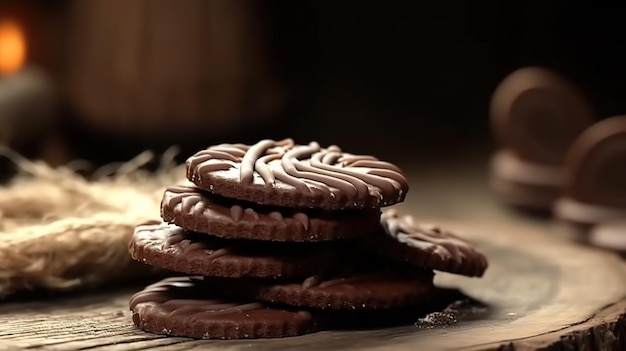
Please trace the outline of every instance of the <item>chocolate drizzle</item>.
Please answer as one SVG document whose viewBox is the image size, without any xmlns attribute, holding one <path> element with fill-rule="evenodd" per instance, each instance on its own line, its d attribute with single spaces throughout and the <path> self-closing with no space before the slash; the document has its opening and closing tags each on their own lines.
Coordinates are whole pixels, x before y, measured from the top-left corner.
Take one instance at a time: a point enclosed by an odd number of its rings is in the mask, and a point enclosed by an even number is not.
<svg viewBox="0 0 626 351">
<path fill-rule="evenodd" d="M 389 210 L 382 213 L 381 218 L 381 222 L 387 234 L 394 238 L 400 242 L 434 254 L 439 256 L 443 259 L 451 259 L 460 264 L 467 258 L 472 257 L 476 255 L 476 249 L 469 243 L 450 232 L 442 229 L 436 226 L 420 224 L 416 223 L 413 217 L 409 215 L 400 216 L 395 210 Z"/>
<path fill-rule="evenodd" d="M 217 237 L 273 241 L 325 241 L 370 234 L 376 226 L 380 217 L 380 208 L 360 210 L 328 211 L 321 209 L 303 209 L 253 204 L 252 202 L 231 199 L 209 193 L 193 186 L 169 186 L 164 192 L 161 203 L 161 216 L 165 222 L 174 224 L 190 231 L 207 233 Z"/>
<path fill-rule="evenodd" d="M 137 227 L 135 231 L 135 239 L 139 243 L 144 245 L 148 244 L 159 245 L 161 250 L 167 250 L 169 249 L 177 251 L 184 255 L 188 255 L 200 252 L 205 256 L 208 263 L 220 257 L 234 254 L 232 248 L 224 247 L 226 241 L 221 239 L 205 235 L 200 235 L 184 231 L 183 229 L 175 226 L 164 224 L 159 225 L 146 225 Z"/>
<path fill-rule="evenodd" d="M 394 209 L 382 212 L 379 232 L 370 239 L 364 242 L 365 247 L 379 253 L 392 260 L 410 265 L 470 276 L 482 276 L 488 266 L 487 258 L 469 242 L 448 231 L 436 226 L 417 223 L 411 215 L 400 216 Z"/>
<path fill-rule="evenodd" d="M 207 186 L 201 186 L 212 173 L 220 171 L 235 170 L 238 174 L 238 182 L 245 186 L 259 186 L 272 189 L 277 187 L 278 182 L 292 187 L 302 195 L 313 197 L 323 194 L 331 198 L 350 198 L 352 202 L 370 203 L 375 200 L 377 206 L 384 206 L 401 201 L 410 189 L 406 178 L 398 167 L 390 163 L 381 161 L 374 157 L 348 154 L 335 145 L 323 148 L 316 142 L 312 142 L 307 145 L 295 145 L 292 139 L 285 139 L 280 141 L 263 140 L 251 146 L 239 144 L 223 144 L 210 147 L 197 153 L 187 160 L 188 176 L 190 180 L 209 191 L 220 192 L 211 188 L 212 183 Z"/>
<path fill-rule="evenodd" d="M 147 264 L 173 271 L 191 274 L 225 277 L 248 277 L 277 278 L 304 277 L 325 272 L 335 265 L 337 261 L 334 245 L 321 244 L 306 244 L 249 240 L 243 239 L 225 239 L 202 233 L 187 231 L 177 226 L 165 223 L 155 225 L 142 225 L 137 227 L 129 244 L 129 251 L 132 258 Z"/>
<path fill-rule="evenodd" d="M 244 219 L 259 221 L 262 217 L 266 220 L 284 221 L 285 217 L 293 219 L 300 223 L 305 230 L 309 228 L 310 217 L 302 211 L 285 209 L 282 213 L 276 210 L 270 211 L 266 214 L 258 211 L 249 206 L 244 202 L 240 202 L 236 203 L 228 199 L 220 198 L 210 198 L 200 190 L 194 187 L 186 186 L 170 186 L 165 190 L 162 201 L 163 205 L 182 213 L 191 215 L 196 218 L 206 214 L 219 217 L 223 219 L 227 217 L 233 222 L 237 223 Z"/>
</svg>

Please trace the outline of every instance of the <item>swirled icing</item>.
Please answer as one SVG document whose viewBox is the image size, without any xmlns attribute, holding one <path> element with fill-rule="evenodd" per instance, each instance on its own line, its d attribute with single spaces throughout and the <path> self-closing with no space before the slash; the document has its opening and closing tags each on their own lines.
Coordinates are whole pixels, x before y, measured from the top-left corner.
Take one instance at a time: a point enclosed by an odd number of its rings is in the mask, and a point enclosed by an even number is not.
<svg viewBox="0 0 626 351">
<path fill-rule="evenodd" d="M 381 161 L 374 157 L 345 153 L 336 145 L 323 148 L 316 142 L 312 142 L 307 145 L 297 145 L 290 139 L 277 141 L 265 139 L 251 146 L 240 144 L 222 144 L 210 147 L 199 152 L 187 160 L 187 167 L 194 170 L 192 177 L 200 177 L 213 172 L 234 169 L 238 169 L 240 185 L 261 184 L 272 189 L 280 182 L 290 185 L 302 193 L 309 194 L 315 190 L 323 192 L 334 198 L 339 193 L 359 201 L 363 201 L 371 197 L 378 199 L 381 205 L 397 202 L 404 198 L 409 189 L 407 179 L 398 167 L 390 163 Z"/>
<path fill-rule="evenodd" d="M 468 242 L 460 238 L 449 231 L 442 229 L 437 226 L 417 223 L 413 217 L 409 215 L 399 215 L 395 209 L 391 209 L 383 212 L 381 216 L 381 223 L 386 233 L 400 243 L 419 249 L 420 251 L 439 256 L 443 260 L 452 260 L 460 265 L 468 259 L 472 260 L 479 259 L 486 267 L 486 258 L 480 253 Z"/>
<path fill-rule="evenodd" d="M 199 252 L 206 256 L 207 262 L 211 262 L 219 257 L 233 255 L 233 249 L 228 246 L 228 241 L 218 238 L 206 235 L 200 235 L 186 231 L 179 227 L 163 223 L 161 224 L 139 226 L 135 229 L 134 238 L 138 243 L 144 246 L 155 246 L 160 250 L 164 251 L 169 250 L 179 251 L 182 255 L 191 255 Z"/>
<path fill-rule="evenodd" d="M 310 219 L 308 215 L 300 211 L 290 211 L 286 209 L 279 211 L 268 208 L 270 211 L 263 211 L 249 207 L 244 205 L 240 202 L 234 203 L 225 199 L 209 198 L 198 189 L 194 187 L 186 186 L 169 186 L 164 192 L 162 200 L 162 206 L 167 206 L 167 208 L 175 209 L 185 214 L 190 214 L 196 218 L 206 214 L 217 217 L 228 219 L 234 223 L 244 220 L 252 220 L 257 221 L 262 220 L 283 221 L 285 217 L 290 218 L 296 221 L 307 231 L 310 226 Z"/>
<path fill-rule="evenodd" d="M 355 210 L 331 211 L 321 208 L 307 209 L 255 204 L 249 201 L 238 200 L 217 195 L 193 186 L 170 186 L 165 189 L 161 202 L 161 216 L 164 221 L 181 227 L 187 230 L 210 234 L 217 237 L 247 239 L 270 241 L 312 241 L 321 242 L 367 235 L 377 226 L 380 215 L 380 208 L 372 208 Z"/>
</svg>

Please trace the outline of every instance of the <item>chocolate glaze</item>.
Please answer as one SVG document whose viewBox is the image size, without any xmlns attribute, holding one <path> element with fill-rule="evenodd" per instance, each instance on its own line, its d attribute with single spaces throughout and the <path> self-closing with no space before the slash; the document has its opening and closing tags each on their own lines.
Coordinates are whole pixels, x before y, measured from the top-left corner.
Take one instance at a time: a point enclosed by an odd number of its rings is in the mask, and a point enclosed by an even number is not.
<svg viewBox="0 0 626 351">
<path fill-rule="evenodd" d="M 439 256 L 443 259 L 451 259 L 456 262 L 460 263 L 467 257 L 473 256 L 477 254 L 476 250 L 471 244 L 452 233 L 437 226 L 424 224 L 418 224 L 412 216 L 408 215 L 401 216 L 394 210 L 384 211 L 381 217 L 381 222 L 384 227 L 387 234 L 402 243 L 412 246 Z M 481 259 L 484 256 L 480 255 Z"/>
<path fill-rule="evenodd" d="M 401 268 L 396 270 L 387 270 L 381 269 L 374 271 L 348 273 L 326 277 L 318 275 L 311 276 L 303 280 L 293 280 L 282 282 L 274 282 L 266 280 L 234 279 L 205 277 L 206 282 L 226 293 L 270 302 L 298 306 L 305 306 L 317 308 L 344 309 L 354 310 L 359 309 L 382 309 L 414 306 L 424 304 L 431 296 L 433 291 L 432 272 L 426 271 L 409 272 Z"/>
<path fill-rule="evenodd" d="M 282 212 L 271 208 L 263 208 L 258 205 L 256 209 L 248 207 L 253 205 L 245 202 L 236 202 L 229 199 L 222 198 L 210 197 L 205 193 L 199 189 L 189 186 L 171 186 L 165 189 L 162 201 L 162 206 L 179 211 L 186 214 L 190 214 L 196 218 L 205 215 L 215 218 L 230 220 L 235 223 L 243 220 L 256 221 L 283 221 L 287 218 L 297 221 L 305 230 L 309 228 L 310 219 L 308 215 L 300 210 L 282 209 Z"/>
<path fill-rule="evenodd" d="M 292 311 L 269 307 L 259 302 L 231 300 L 217 297 L 201 280 L 187 277 L 166 279 L 150 286 L 132 296 L 129 302 L 129 308 L 133 313 L 133 320 L 140 328 L 154 333 L 202 338 L 214 338 L 227 339 L 292 336 L 314 331 L 316 327 L 310 312 L 304 311 Z"/>
<path fill-rule="evenodd" d="M 215 172 L 236 169 L 239 175 L 238 182 L 244 186 L 260 186 L 272 189 L 276 187 L 278 182 L 291 187 L 301 195 L 314 199 L 323 195 L 332 198 L 348 198 L 354 207 L 362 207 L 375 205 L 386 206 L 403 200 L 409 188 L 406 178 L 398 167 L 390 163 L 381 161 L 372 156 L 364 156 L 345 153 L 337 146 L 323 148 L 316 142 L 312 142 L 307 145 L 296 145 L 290 138 L 279 141 L 263 140 L 251 146 L 239 144 L 224 144 L 210 147 L 195 154 L 187 160 L 188 178 L 193 182 L 209 191 L 220 192 L 217 188 L 211 189 L 213 184 L 205 185 L 206 177 Z"/>
<path fill-rule="evenodd" d="M 203 232 L 222 237 L 282 241 L 325 241 L 371 234 L 371 228 L 377 224 L 380 214 L 380 209 L 343 211 L 327 211 L 311 209 L 306 210 L 266 206 L 226 198 L 214 195 L 192 186 L 169 186 L 164 192 L 161 204 L 161 215 L 165 221 L 178 225 L 188 230 Z"/>
<path fill-rule="evenodd" d="M 448 231 L 437 226 L 417 223 L 411 215 L 401 215 L 394 209 L 383 211 L 380 222 L 382 227 L 377 234 L 365 241 L 365 245 L 368 249 L 376 251 L 393 260 L 413 265 L 417 267 L 427 268 L 472 276 L 482 276 L 488 265 L 486 257 L 471 244 L 467 241 Z"/>
<path fill-rule="evenodd" d="M 324 272 L 336 264 L 335 250 L 328 245 L 321 244 L 275 243 L 233 239 L 224 239 L 200 233 L 186 231 L 174 225 L 164 223 L 157 225 L 142 225 L 137 227 L 129 244 L 129 251 L 133 259 L 162 268 L 183 273 L 227 277 L 262 277 L 266 278 L 287 277 L 300 277 Z"/>
<path fill-rule="evenodd" d="M 343 286 L 348 289 L 355 289 L 360 284 L 367 282 L 376 282 L 390 277 L 388 272 L 383 273 L 368 273 L 354 274 L 347 277 L 341 277 L 337 278 L 325 279 L 319 275 L 315 275 L 305 279 L 301 285 L 301 289 L 320 288 L 318 289 L 333 288 L 339 286 Z"/>
</svg>

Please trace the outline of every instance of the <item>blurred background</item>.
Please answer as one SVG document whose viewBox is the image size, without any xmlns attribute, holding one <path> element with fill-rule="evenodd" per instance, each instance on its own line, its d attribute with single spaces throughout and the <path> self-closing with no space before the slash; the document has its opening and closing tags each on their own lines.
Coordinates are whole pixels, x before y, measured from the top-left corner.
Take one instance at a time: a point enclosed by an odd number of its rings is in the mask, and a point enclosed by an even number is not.
<svg viewBox="0 0 626 351">
<path fill-rule="evenodd" d="M 41 158 L 56 166 L 78 158 L 101 164 L 127 160 L 147 149 L 161 152 L 172 145 L 180 145 L 182 158 L 211 144 L 226 142 L 253 142 L 262 138 L 294 137 L 301 144 L 315 139 L 325 145 L 336 143 L 348 152 L 369 153 L 402 164 L 458 159 L 467 154 L 486 153 L 492 148 L 487 106 L 493 89 L 509 72 L 527 65 L 547 66 L 569 77 L 584 88 L 603 118 L 625 111 L 626 91 L 622 86 L 625 75 L 626 44 L 621 29 L 621 11 L 614 5 L 576 1 L 381 1 L 121 0 L 0 0 L 0 142 L 31 158 Z"/>
</svg>

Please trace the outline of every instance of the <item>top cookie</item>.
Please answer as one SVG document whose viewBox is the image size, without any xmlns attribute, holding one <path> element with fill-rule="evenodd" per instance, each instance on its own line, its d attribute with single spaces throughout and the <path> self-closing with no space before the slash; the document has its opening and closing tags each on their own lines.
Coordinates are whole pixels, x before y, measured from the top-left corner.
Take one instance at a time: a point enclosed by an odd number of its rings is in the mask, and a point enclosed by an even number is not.
<svg viewBox="0 0 626 351">
<path fill-rule="evenodd" d="M 372 156 L 357 155 L 345 153 L 337 146 L 321 147 L 317 142 L 312 142 L 307 145 L 296 145 L 291 138 L 279 141 L 263 140 L 254 145 L 234 144 L 224 144 L 212 146 L 193 155 L 186 162 L 188 179 L 204 190 L 226 197 L 254 202 L 267 205 L 302 208 L 350 209 L 376 208 L 392 205 L 403 201 L 409 188 L 406 177 L 398 167 L 390 163 L 379 160 Z"/>
</svg>

